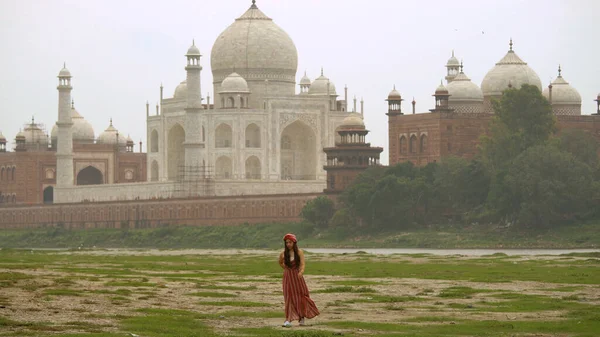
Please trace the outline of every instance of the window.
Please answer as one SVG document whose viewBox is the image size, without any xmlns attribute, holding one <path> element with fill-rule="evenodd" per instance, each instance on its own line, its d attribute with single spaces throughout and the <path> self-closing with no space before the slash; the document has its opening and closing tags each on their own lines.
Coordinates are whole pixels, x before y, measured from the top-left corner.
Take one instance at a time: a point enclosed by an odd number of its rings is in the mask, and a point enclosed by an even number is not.
<svg viewBox="0 0 600 337">
<path fill-rule="evenodd" d="M 405 136 L 401 136 L 399 143 L 399 150 L 400 154 L 406 154 L 407 142 L 407 140 Z"/>
</svg>

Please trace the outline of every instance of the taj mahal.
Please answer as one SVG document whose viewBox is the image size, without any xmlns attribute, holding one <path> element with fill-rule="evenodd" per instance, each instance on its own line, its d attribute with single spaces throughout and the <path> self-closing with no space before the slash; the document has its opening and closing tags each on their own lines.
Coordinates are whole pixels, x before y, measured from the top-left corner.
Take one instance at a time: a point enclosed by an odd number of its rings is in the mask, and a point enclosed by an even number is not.
<svg viewBox="0 0 600 337">
<path fill-rule="evenodd" d="M 185 79 L 176 87 L 172 97 L 164 97 L 162 85 L 160 103 L 153 112 L 146 104 L 147 148 L 145 171 L 146 181 L 113 183 L 104 176 L 116 175 L 108 168 L 114 166 L 111 162 L 102 167 L 90 164 L 103 183 L 83 186 L 77 185 L 79 171 L 87 164 L 74 167 L 73 142 L 77 142 L 82 134 L 80 116 L 71 104 L 72 76 L 66 65 L 59 73 L 59 106 L 58 121 L 52 133 L 56 143 L 56 183 L 53 203 L 168 198 L 172 197 L 307 193 L 320 192 L 326 187 L 326 156 L 322 148 L 334 146 L 337 130 L 346 120 L 356 120 L 356 98 L 354 102 L 354 113 L 348 113 L 347 87 L 341 100 L 333 82 L 322 73 L 313 82 L 305 74 L 296 85 L 298 52 L 290 36 L 257 7 L 254 0 L 252 6 L 218 36 L 211 50 L 211 64 L 214 98 L 212 103 L 210 95 L 203 97 L 201 87 L 202 65 L 200 49 L 193 43 L 186 52 Z M 115 137 L 116 130 L 111 123 L 107 131 L 111 136 L 101 143 L 126 143 L 125 137 Z"/>
</svg>

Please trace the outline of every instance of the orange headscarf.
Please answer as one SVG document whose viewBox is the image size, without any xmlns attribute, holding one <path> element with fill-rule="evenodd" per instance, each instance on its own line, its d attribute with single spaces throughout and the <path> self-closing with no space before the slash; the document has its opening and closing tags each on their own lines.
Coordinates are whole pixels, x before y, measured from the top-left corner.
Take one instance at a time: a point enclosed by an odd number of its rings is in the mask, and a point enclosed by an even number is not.
<svg viewBox="0 0 600 337">
<path fill-rule="evenodd" d="M 283 239 L 284 241 L 289 240 L 294 241 L 292 242 L 297 243 L 297 239 L 295 235 L 290 233 L 289 233 L 285 235 Z"/>
</svg>

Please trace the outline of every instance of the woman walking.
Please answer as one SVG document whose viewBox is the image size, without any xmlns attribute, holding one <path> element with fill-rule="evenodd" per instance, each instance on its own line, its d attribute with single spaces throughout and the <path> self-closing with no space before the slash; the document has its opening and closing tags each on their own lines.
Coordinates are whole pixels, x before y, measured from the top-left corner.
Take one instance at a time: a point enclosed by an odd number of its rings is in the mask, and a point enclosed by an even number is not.
<svg viewBox="0 0 600 337">
<path fill-rule="evenodd" d="M 305 318 L 311 319 L 321 314 L 313 301 L 310 297 L 306 283 L 303 277 L 305 266 L 304 252 L 298 248 L 295 234 L 286 234 L 283 239 L 285 243 L 284 251 L 279 255 L 279 264 L 284 269 L 283 282 L 283 290 L 285 306 L 285 312 L 286 320 L 283 325 L 285 327 L 291 327 L 291 322 L 295 320 L 299 320 L 299 325 L 305 325 Z"/>
</svg>

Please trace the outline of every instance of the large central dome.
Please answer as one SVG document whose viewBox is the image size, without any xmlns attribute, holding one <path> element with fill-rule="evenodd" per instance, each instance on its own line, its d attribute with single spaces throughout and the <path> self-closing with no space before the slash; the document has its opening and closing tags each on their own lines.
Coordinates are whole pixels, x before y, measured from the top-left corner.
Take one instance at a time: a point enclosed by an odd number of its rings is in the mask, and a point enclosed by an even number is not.
<svg viewBox="0 0 600 337">
<path fill-rule="evenodd" d="M 287 96 L 295 94 L 295 78 L 297 70 L 298 59 L 296 47 L 287 33 L 274 23 L 272 19 L 266 16 L 253 2 L 252 6 L 239 18 L 219 35 L 213 46 L 211 54 L 211 69 L 213 74 L 215 93 L 220 92 L 220 83 L 231 73 L 236 72 L 247 81 L 253 96 L 262 94 L 270 96 Z M 269 88 L 264 88 L 267 79 Z"/>
</svg>

